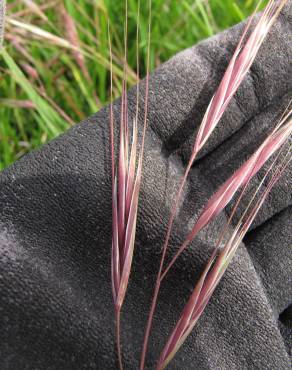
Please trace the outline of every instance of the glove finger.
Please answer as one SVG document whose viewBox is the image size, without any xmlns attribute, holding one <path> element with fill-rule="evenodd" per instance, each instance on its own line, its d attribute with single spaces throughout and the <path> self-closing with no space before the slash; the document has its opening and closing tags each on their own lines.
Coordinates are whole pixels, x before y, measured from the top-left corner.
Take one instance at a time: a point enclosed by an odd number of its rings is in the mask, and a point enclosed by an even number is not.
<svg viewBox="0 0 292 370">
<path fill-rule="evenodd" d="M 279 326 L 280 330 L 285 342 L 286 346 L 287 352 L 290 356 L 290 357 L 292 361 L 292 350 L 291 352 L 292 346 L 292 304 L 280 315 L 279 322 Z"/>
<path fill-rule="evenodd" d="M 266 222 L 249 233 L 245 239 L 245 244 L 253 261 L 256 270 L 261 280 L 273 309 L 278 317 L 288 306 L 292 300 L 292 286 L 291 282 L 292 270 L 291 241 L 292 230 L 291 217 L 291 206 L 284 210 Z"/>
</svg>

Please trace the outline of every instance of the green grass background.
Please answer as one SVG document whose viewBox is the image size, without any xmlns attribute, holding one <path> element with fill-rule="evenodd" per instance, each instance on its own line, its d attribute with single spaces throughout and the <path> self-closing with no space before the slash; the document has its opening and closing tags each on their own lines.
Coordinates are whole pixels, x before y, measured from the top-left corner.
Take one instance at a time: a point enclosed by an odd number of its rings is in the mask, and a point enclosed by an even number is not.
<svg viewBox="0 0 292 370">
<path fill-rule="evenodd" d="M 114 97 L 121 95 L 123 52 L 125 0 L 12 0 L 7 2 L 7 16 L 4 48 L 0 55 L 0 169 L 4 168 L 28 152 L 63 132 L 75 123 L 94 113 L 108 102 L 110 93 L 109 84 L 108 20 L 109 19 L 113 46 L 114 68 Z M 256 5 L 257 0 L 152 0 L 151 70 L 178 52 L 241 21 L 251 14 Z M 136 45 L 135 40 L 137 21 L 137 0 L 129 0 L 128 59 L 128 87 L 139 81 L 136 72 Z M 140 78 L 145 75 L 145 64 L 147 45 L 148 11 L 147 1 L 142 0 L 139 27 L 140 34 L 139 49 Z M 263 0 L 262 7 L 267 2 Z"/>
</svg>

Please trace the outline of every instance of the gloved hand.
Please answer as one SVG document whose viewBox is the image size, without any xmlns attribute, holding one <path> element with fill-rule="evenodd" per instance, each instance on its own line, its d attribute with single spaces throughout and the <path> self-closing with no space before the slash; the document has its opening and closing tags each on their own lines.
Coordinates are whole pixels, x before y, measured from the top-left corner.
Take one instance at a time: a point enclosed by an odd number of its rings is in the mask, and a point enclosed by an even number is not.
<svg viewBox="0 0 292 370">
<path fill-rule="evenodd" d="M 29 154 L 0 174 L 0 348 L 1 370 L 117 369 L 114 330 L 114 315 L 111 286 L 110 258 L 111 254 L 111 187 L 108 116 L 110 110 L 106 108 L 40 149 Z M 292 294 L 291 225 L 289 218 L 291 165 L 271 194 L 204 312 L 193 332 L 170 365 L 169 369 L 285 370 L 290 368 L 288 350 L 291 345 L 291 304 Z M 122 314 L 122 341 L 125 370 L 137 369 L 144 330 L 172 201 L 192 147 L 195 133 L 210 99 L 223 74 L 243 28 L 241 24 L 177 55 L 154 72 L 150 79 L 149 126 L 147 133 L 135 252 L 130 284 Z M 169 256 L 178 247 L 209 197 L 258 146 L 287 106 L 292 85 L 289 42 L 291 37 L 291 1 L 289 1 L 267 38 L 247 76 L 193 168 L 187 183 L 170 243 Z M 216 238 L 225 224 L 231 205 L 209 227 L 204 229 L 179 259 L 162 286 L 147 358 L 147 369 L 153 369 L 162 348 L 216 242 Z M 134 115 L 135 92 L 134 88 L 128 93 L 130 117 Z M 142 125 L 145 81 L 141 82 L 140 132 Z M 118 116 L 120 102 L 116 101 L 114 108 Z M 254 179 L 254 187 L 259 181 L 259 176 Z"/>
</svg>

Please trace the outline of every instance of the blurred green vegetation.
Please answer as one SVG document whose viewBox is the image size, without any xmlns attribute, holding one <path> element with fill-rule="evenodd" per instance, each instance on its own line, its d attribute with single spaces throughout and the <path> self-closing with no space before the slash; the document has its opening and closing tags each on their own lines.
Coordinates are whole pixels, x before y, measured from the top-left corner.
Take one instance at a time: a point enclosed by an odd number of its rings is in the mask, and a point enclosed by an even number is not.
<svg viewBox="0 0 292 370">
<path fill-rule="evenodd" d="M 125 0 L 17 0 L 12 0 L 7 2 L 7 13 L 5 41 L 5 48 L 0 55 L 0 169 L 4 168 L 26 153 L 56 136 L 77 122 L 94 113 L 107 103 L 110 95 L 109 84 L 108 19 L 113 46 L 114 70 L 114 83 L 113 90 L 115 98 L 121 94 L 124 28 Z M 193 45 L 197 42 L 241 21 L 251 14 L 257 2 L 256 0 L 180 0 L 152 0 L 151 70 L 179 51 Z M 128 87 L 139 81 L 136 72 L 136 52 L 137 0 L 128 0 L 129 11 L 128 48 Z M 148 11 L 147 1 L 142 0 L 139 25 L 140 37 L 140 77 L 144 77 L 147 45 Z M 262 7 L 267 2 L 263 0 Z"/>
</svg>

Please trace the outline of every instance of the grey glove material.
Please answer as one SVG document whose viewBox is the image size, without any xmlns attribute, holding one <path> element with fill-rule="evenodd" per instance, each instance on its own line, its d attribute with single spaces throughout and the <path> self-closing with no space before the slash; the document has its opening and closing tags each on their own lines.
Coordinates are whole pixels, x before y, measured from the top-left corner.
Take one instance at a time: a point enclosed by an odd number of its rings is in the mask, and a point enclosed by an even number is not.
<svg viewBox="0 0 292 370">
<path fill-rule="evenodd" d="M 0 367 L 4 370 L 42 370 L 117 369 L 114 330 L 114 315 L 111 286 L 110 260 L 111 252 L 111 190 L 108 117 L 110 112 L 107 107 L 43 147 L 29 154 L 2 172 L 0 178 Z M 227 370 L 290 370 L 292 309 L 291 207 L 291 165 L 270 195 L 190 337 L 170 365 L 168 369 Z M 122 340 L 125 370 L 137 370 L 144 330 L 172 200 L 190 154 L 196 131 L 208 104 L 223 74 L 244 26 L 240 24 L 181 53 L 157 69 L 151 76 L 147 139 L 138 220 L 137 238 L 130 284 L 122 314 Z M 232 100 L 228 109 L 194 166 L 188 180 L 170 243 L 169 257 L 174 253 L 206 202 L 215 191 L 257 147 L 276 123 L 291 98 L 291 35 L 292 7 L 289 1 L 265 41 L 248 75 Z M 216 242 L 216 238 L 224 226 L 232 204 L 206 230 L 202 231 L 177 262 L 162 288 L 148 352 L 146 369 L 154 369 L 157 358 Z M 135 93 L 135 88 L 128 93 L 130 117 L 134 117 Z M 140 133 L 143 125 L 143 107 L 145 82 L 141 82 Z M 114 106 L 116 117 L 121 107 L 118 100 Z M 253 180 L 254 187 L 260 180 L 260 175 Z"/>
</svg>

